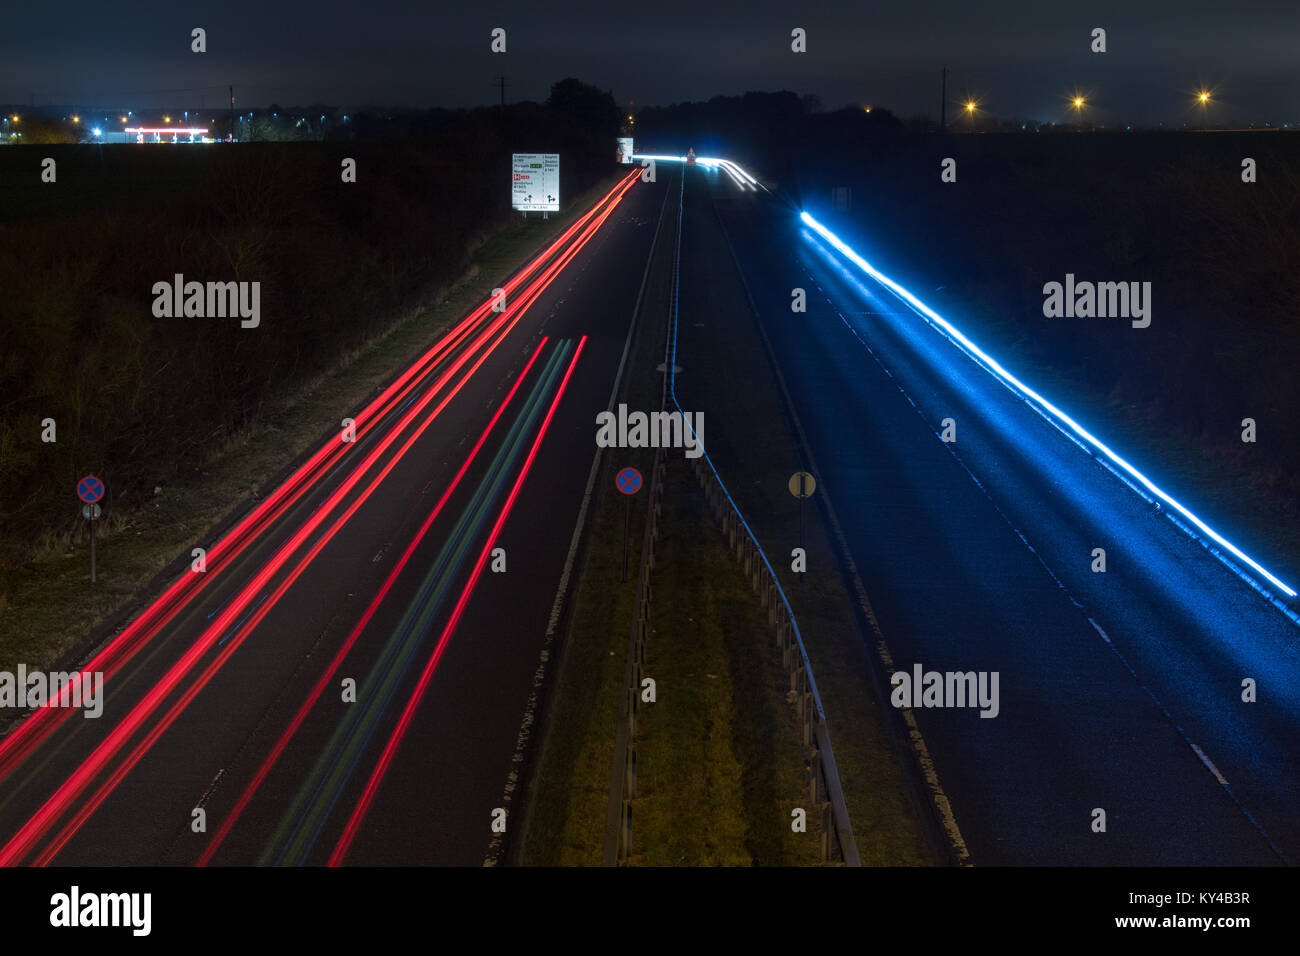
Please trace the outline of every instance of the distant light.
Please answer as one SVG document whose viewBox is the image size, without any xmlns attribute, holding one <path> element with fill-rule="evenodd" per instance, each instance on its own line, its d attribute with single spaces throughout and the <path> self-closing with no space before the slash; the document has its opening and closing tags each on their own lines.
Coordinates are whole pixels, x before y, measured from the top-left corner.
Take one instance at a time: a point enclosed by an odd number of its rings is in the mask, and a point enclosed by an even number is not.
<svg viewBox="0 0 1300 956">
<path fill-rule="evenodd" d="M 864 106 L 864 112 L 869 114 L 872 110 L 872 106 L 868 105 L 869 106 Z"/>
<path fill-rule="evenodd" d="M 976 105 L 974 101 L 969 101 L 965 104 L 965 108 L 967 112 L 974 112 L 976 108 Z"/>
<path fill-rule="evenodd" d="M 97 127 L 91 130 L 92 136 L 97 137 L 102 136 L 102 130 Z"/>
<path fill-rule="evenodd" d="M 1080 97 L 1074 97 L 1073 104 L 1076 109 L 1081 108 L 1084 104 L 1084 98 Z"/>
<path fill-rule="evenodd" d="M 1209 92 L 1203 90 L 1199 92 L 1198 97 L 1199 101 L 1203 104 L 1209 103 L 1210 96 Z"/>
<path fill-rule="evenodd" d="M 124 123 L 127 122 L 127 116 L 120 116 L 120 121 Z"/>
<path fill-rule="evenodd" d="M 19 122 L 20 118 L 17 114 L 11 115 L 11 119 L 14 123 Z"/>
<path fill-rule="evenodd" d="M 169 123 L 171 122 L 171 117 L 169 116 L 164 116 L 164 122 Z"/>
<path fill-rule="evenodd" d="M 80 120 L 79 116 L 74 115 L 71 119 L 74 124 L 80 122 Z"/>
</svg>

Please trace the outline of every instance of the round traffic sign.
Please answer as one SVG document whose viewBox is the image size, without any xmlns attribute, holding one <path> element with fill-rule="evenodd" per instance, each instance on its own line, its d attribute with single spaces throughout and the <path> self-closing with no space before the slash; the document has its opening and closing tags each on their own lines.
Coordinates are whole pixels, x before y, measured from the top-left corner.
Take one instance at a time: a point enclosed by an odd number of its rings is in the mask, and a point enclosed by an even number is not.
<svg viewBox="0 0 1300 956">
<path fill-rule="evenodd" d="M 97 504 L 83 504 L 82 513 L 83 518 L 87 520 L 96 520 L 101 516 L 102 512 L 101 505 Z"/>
<path fill-rule="evenodd" d="M 633 495 L 640 489 L 642 482 L 641 473 L 636 469 L 629 466 L 619 471 L 616 476 L 616 487 L 623 495 Z"/>
<path fill-rule="evenodd" d="M 792 475 L 788 483 L 789 491 L 797 498 L 806 498 L 812 495 L 817 484 L 811 473 L 800 471 Z"/>
<path fill-rule="evenodd" d="M 101 480 L 93 476 L 86 476 L 81 479 L 77 486 L 78 497 L 85 502 L 92 503 L 99 501 L 103 496 L 105 488 Z"/>
</svg>

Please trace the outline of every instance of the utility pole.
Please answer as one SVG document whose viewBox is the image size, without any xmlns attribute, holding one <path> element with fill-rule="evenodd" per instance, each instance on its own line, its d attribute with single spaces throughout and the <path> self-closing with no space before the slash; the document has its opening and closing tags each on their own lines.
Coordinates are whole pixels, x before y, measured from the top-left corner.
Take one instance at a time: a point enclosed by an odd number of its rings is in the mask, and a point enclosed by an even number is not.
<svg viewBox="0 0 1300 956">
<path fill-rule="evenodd" d="M 945 63 L 942 70 L 941 101 L 941 131 L 946 131 L 946 84 L 947 68 Z"/>
<path fill-rule="evenodd" d="M 507 79 L 502 75 L 494 78 L 499 81 L 500 93 L 500 105 L 501 109 L 504 109 L 505 103 L 505 79 Z"/>
<path fill-rule="evenodd" d="M 235 142 L 235 117 L 234 106 L 233 85 L 228 86 L 230 97 L 230 115 L 231 125 L 230 140 L 232 144 Z"/>
</svg>

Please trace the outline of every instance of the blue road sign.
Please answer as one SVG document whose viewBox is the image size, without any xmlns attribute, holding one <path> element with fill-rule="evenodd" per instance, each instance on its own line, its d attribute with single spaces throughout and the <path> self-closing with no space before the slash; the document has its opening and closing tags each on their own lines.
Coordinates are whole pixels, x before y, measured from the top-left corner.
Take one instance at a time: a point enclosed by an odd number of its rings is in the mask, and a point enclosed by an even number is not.
<svg viewBox="0 0 1300 956">
<path fill-rule="evenodd" d="M 618 472 L 616 478 L 616 486 L 623 495 L 632 495 L 638 492 L 642 483 L 642 476 L 636 468 L 626 467 Z"/>
<path fill-rule="evenodd" d="M 93 476 L 86 476 L 81 479 L 77 487 L 77 493 L 80 499 L 88 503 L 98 502 L 103 496 L 105 488 L 101 480 Z"/>
</svg>

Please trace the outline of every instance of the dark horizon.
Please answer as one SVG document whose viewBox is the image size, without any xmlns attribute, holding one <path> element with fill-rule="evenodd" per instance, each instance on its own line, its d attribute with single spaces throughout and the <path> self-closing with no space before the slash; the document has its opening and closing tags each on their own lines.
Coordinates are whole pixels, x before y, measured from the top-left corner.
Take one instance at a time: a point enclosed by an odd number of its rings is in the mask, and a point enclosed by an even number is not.
<svg viewBox="0 0 1300 956">
<path fill-rule="evenodd" d="M 733 10 L 669 2 L 642 14 L 581 1 L 549 13 L 512 3 L 491 9 L 409 11 L 385 0 L 368 7 L 363 23 L 352 8 L 333 1 L 309 6 L 290 0 L 273 15 L 260 5 L 236 3 L 196 14 L 153 3 L 155 15 L 124 18 L 80 1 L 65 9 L 29 8 L 12 11 L 0 48 L 0 99 L 15 107 L 88 104 L 91 108 L 228 108 L 227 85 L 234 84 L 237 110 L 310 103 L 401 108 L 467 108 L 499 102 L 498 75 L 506 75 L 506 102 L 544 101 L 552 82 L 569 75 L 611 92 L 622 106 L 658 106 L 754 91 L 788 90 L 817 96 L 827 110 L 849 105 L 883 105 L 902 118 L 940 114 L 940 69 L 947 64 L 949 116 L 969 96 L 993 120 L 1070 121 L 1069 96 L 1082 93 L 1094 124 L 1174 125 L 1202 119 L 1194 96 L 1201 88 L 1212 91 L 1210 122 L 1295 123 L 1300 120 L 1300 76 L 1293 66 L 1296 19 L 1293 5 L 1267 0 L 1229 8 L 1209 4 L 1154 0 L 1138 9 L 1106 0 L 1081 13 L 1008 4 L 989 10 L 950 0 L 846 10 L 826 3 L 794 8 L 764 0 Z M 190 30 L 199 25 L 207 31 L 207 53 L 190 53 Z M 491 30 L 507 29 L 507 53 L 490 53 Z M 807 53 L 790 52 L 790 30 L 807 30 Z M 1106 29 L 1107 53 L 1090 52 L 1092 28 Z"/>
</svg>

